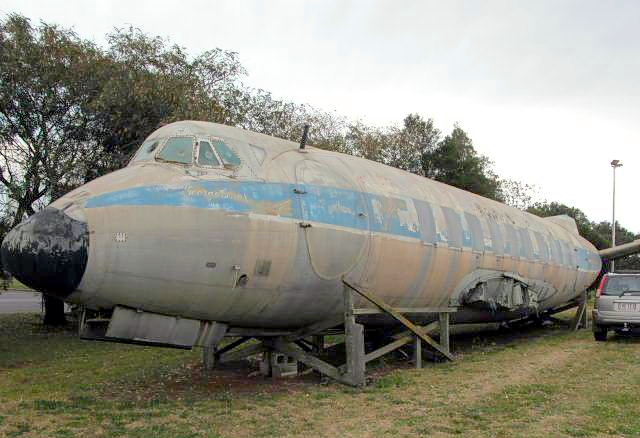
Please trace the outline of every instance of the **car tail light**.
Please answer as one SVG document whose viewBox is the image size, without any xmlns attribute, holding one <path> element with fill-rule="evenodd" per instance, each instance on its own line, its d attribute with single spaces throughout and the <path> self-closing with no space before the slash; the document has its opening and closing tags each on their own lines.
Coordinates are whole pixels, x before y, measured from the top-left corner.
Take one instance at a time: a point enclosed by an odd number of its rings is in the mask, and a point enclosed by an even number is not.
<svg viewBox="0 0 640 438">
<path fill-rule="evenodd" d="M 608 279 L 608 278 L 606 275 L 602 278 L 596 293 L 596 297 L 600 297 L 601 296 Z"/>
</svg>

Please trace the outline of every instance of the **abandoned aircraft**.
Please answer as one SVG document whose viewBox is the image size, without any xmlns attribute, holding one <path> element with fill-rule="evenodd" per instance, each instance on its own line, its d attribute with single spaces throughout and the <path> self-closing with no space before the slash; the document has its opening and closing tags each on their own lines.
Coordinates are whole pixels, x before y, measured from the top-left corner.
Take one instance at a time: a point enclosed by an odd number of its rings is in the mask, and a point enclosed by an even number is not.
<svg viewBox="0 0 640 438">
<path fill-rule="evenodd" d="M 104 315 L 91 319 L 106 324 L 99 338 L 171 346 L 215 345 L 224 335 L 273 337 L 308 334 L 341 324 L 345 310 L 345 284 L 356 285 L 419 324 L 436 320 L 441 309 L 450 309 L 453 322 L 479 322 L 513 320 L 570 303 L 595 280 L 602 267 L 598 251 L 578 234 L 575 222 L 567 217 L 541 218 L 485 198 L 375 162 L 214 123 L 185 121 L 162 126 L 145 140 L 127 167 L 97 179 L 63 196 L 10 231 L 2 245 L 3 266 L 25 285 Z M 357 323 L 373 327 L 398 322 L 384 313 L 364 312 L 357 315 Z M 362 308 L 373 306 L 359 295 L 354 304 Z"/>
</svg>

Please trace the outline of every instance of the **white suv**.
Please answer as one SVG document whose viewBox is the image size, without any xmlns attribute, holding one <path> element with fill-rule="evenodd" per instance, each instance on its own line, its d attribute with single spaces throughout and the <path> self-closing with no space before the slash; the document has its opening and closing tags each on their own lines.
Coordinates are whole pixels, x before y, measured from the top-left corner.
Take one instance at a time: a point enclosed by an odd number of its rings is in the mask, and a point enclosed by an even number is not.
<svg viewBox="0 0 640 438">
<path fill-rule="evenodd" d="M 593 313 L 593 330 L 595 341 L 606 341 L 608 329 L 621 329 L 626 331 L 636 327 L 640 327 L 640 274 L 607 273 L 603 276 L 596 294 L 596 298 Z"/>
</svg>

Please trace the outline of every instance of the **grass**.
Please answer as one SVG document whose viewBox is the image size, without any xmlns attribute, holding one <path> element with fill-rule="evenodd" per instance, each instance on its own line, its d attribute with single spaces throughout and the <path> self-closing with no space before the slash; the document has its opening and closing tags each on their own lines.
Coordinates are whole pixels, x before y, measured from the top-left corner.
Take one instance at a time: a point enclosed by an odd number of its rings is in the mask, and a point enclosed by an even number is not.
<svg viewBox="0 0 640 438">
<path fill-rule="evenodd" d="M 560 437 L 640 436 L 640 366 L 640 339 L 612 336 L 607 343 L 596 343 L 586 329 L 576 333 L 561 328 L 528 329 L 515 333 L 494 332 L 453 338 L 459 360 L 453 363 L 430 363 L 419 371 L 402 362 L 372 367 L 373 383 L 364 389 L 354 389 L 335 384 L 322 385 L 312 377 L 278 381 L 248 375 L 248 371 L 221 370 L 208 374 L 201 369 L 198 351 L 171 350 L 106 343 L 80 341 L 71 329 L 44 330 L 36 315 L 0 315 L 0 437 L 69 437 L 78 436 L 115 437 L 291 437 L 295 436 L 384 437 L 434 436 L 513 437 L 549 436 Z"/>
<path fill-rule="evenodd" d="M 10 282 L 7 287 L 7 288 L 11 290 L 22 291 L 32 291 L 34 290 L 30 288 L 20 282 L 14 278 L 12 278 Z"/>
</svg>

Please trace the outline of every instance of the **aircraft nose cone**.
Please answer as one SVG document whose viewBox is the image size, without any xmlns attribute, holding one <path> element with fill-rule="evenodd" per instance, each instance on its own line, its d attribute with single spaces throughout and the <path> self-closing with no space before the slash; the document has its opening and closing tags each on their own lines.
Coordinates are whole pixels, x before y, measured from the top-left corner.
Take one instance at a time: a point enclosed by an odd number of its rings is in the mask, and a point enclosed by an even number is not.
<svg viewBox="0 0 640 438">
<path fill-rule="evenodd" d="M 35 214 L 9 232 L 2 243 L 1 254 L 3 267 L 22 283 L 39 291 L 65 299 L 79 285 L 85 270 L 88 256 L 88 228 L 86 222 L 74 219 L 57 209 L 49 207 Z"/>
</svg>

